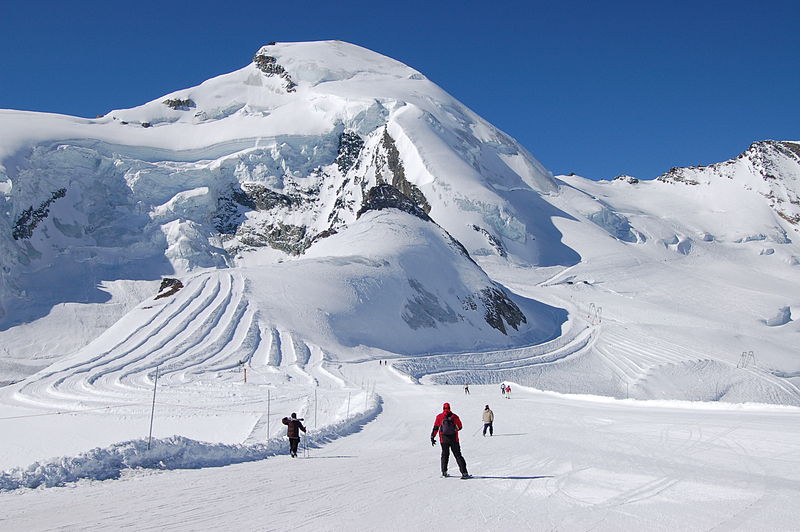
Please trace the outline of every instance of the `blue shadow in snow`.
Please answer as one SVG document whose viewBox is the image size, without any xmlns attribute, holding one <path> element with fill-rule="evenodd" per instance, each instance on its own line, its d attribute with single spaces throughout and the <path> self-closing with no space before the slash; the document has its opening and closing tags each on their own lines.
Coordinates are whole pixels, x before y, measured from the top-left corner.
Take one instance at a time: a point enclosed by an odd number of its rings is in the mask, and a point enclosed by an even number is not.
<svg viewBox="0 0 800 532">
<path fill-rule="evenodd" d="M 475 479 L 492 479 L 515 480 L 531 480 L 549 478 L 555 478 L 551 475 L 531 476 L 487 476 L 473 475 L 472 478 Z"/>
</svg>

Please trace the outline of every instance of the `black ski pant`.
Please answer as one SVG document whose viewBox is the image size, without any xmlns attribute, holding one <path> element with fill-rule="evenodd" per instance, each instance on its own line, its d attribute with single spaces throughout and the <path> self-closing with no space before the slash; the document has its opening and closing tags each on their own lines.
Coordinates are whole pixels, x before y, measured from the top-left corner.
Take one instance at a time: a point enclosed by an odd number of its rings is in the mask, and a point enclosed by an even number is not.
<svg viewBox="0 0 800 532">
<path fill-rule="evenodd" d="M 300 441 L 300 437 L 289 437 L 290 447 L 290 451 L 291 455 L 295 456 L 297 455 L 298 447 Z"/>
<path fill-rule="evenodd" d="M 490 422 L 488 423 L 484 423 L 483 432 L 483 436 L 485 436 L 488 427 L 488 429 L 491 437 L 493 434 L 493 424 L 494 423 Z"/>
<path fill-rule="evenodd" d="M 466 462 L 461 453 L 459 441 L 450 442 L 442 441 L 441 444 L 441 470 L 443 475 L 447 473 L 450 453 L 452 451 L 462 476 L 468 475 Z"/>
</svg>

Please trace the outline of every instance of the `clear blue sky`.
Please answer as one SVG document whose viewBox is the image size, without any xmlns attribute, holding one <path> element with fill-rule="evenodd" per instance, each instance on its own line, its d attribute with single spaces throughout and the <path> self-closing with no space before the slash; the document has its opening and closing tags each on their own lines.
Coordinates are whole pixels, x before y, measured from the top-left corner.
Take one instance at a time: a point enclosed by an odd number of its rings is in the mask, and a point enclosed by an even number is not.
<svg viewBox="0 0 800 532">
<path fill-rule="evenodd" d="M 0 108 L 46 111 L 90 117 L 118 108 L 130 107 L 244 66 L 260 46 L 270 41 L 339 39 L 352 42 L 397 59 L 417 69 L 494 124 L 515 137 L 554 173 L 574 172 L 597 180 L 624 173 L 650 179 L 674 166 L 713 163 L 737 155 L 753 141 L 763 139 L 800 140 L 800 30 L 800 1 L 547 1 L 411 1 L 243 2 L 236 0 L 212 2 L 95 1 L 47 2 L 5 2 L 0 12 Z"/>
</svg>

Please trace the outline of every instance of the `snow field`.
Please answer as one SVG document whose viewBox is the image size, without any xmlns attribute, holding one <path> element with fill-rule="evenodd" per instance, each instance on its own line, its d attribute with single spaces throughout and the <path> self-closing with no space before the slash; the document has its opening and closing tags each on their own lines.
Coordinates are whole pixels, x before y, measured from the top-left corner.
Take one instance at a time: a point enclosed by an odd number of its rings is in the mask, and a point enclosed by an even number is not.
<svg viewBox="0 0 800 532">
<path fill-rule="evenodd" d="M 70 487 L 0 493 L 3 524 L 14 528 L 43 529 L 57 526 L 76 530 L 135 526 L 139 529 L 253 528 L 269 530 L 337 530 L 353 527 L 369 530 L 420 530 L 441 519 L 441 504 L 448 506 L 447 530 L 555 529 L 560 530 L 706 530 L 710 529 L 791 530 L 800 513 L 793 501 L 800 495 L 800 412 L 797 408 L 664 402 L 660 404 L 575 397 L 531 390 L 512 382 L 512 399 L 504 399 L 494 385 L 471 386 L 471 394 L 465 396 L 461 386 L 422 386 L 410 384 L 391 370 L 369 362 L 345 366 L 345 376 L 351 381 L 372 374 L 377 392 L 384 398 L 381 415 L 347 437 L 333 440 L 297 460 L 282 456 L 220 468 L 150 473 L 131 469 L 118 481 L 82 482 Z M 433 419 L 447 400 L 463 421 L 462 448 L 473 480 L 439 478 L 439 446 L 432 448 L 428 440 Z M 483 405 L 489 404 L 496 416 L 494 437 L 481 437 Z"/>
</svg>

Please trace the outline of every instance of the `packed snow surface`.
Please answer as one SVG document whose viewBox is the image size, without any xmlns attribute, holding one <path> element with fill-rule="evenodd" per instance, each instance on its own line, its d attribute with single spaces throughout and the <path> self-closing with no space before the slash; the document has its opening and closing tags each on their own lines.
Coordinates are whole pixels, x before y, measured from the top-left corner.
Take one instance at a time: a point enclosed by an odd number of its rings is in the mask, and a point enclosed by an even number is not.
<svg viewBox="0 0 800 532">
<path fill-rule="evenodd" d="M 194 529 L 337 530 L 353 528 L 372 530 L 422 530 L 441 520 L 442 504 L 447 506 L 448 520 L 444 530 L 502 530 L 510 528 L 568 530 L 707 530 L 711 529 L 788 530 L 795 529 L 800 479 L 798 408 L 684 403 L 643 404 L 632 400 L 593 399 L 537 391 L 511 383 L 511 397 L 505 399 L 495 385 L 471 386 L 469 396 L 458 386 L 416 386 L 375 361 L 347 367 L 349 377 L 372 376 L 376 393 L 385 398 L 382 414 L 353 434 L 310 449 L 295 460 L 284 455 L 226 467 L 183 471 L 125 470 L 120 480 L 98 482 L 84 481 L 69 487 L 0 493 L 0 511 L 4 526 L 13 529 L 115 529 L 128 526 L 140 529 Z M 445 400 L 462 419 L 461 446 L 472 480 L 439 477 L 439 446 L 432 447 L 428 439 L 433 421 Z M 495 413 L 494 435 L 482 437 L 481 411 L 488 403 Z M 451 458 L 450 474 L 458 472 Z"/>
</svg>

